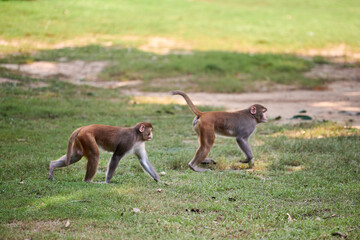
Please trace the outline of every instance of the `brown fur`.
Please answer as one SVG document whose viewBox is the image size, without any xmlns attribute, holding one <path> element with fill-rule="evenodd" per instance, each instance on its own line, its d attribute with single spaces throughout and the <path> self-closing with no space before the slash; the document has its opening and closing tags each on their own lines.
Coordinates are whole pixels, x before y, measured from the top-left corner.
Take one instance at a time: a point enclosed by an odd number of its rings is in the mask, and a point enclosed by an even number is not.
<svg viewBox="0 0 360 240">
<path fill-rule="evenodd" d="M 53 179 L 53 171 L 55 168 L 67 166 L 80 160 L 84 156 L 88 159 L 84 181 L 91 182 L 97 170 L 99 159 L 99 146 L 106 151 L 114 153 L 110 161 L 106 178 L 106 182 L 109 182 L 121 158 L 130 153 L 134 153 L 139 159 L 141 164 L 148 173 L 158 182 L 159 177 L 155 170 L 148 161 L 145 149 L 145 141 L 152 140 L 152 127 L 151 123 L 141 122 L 132 127 L 119 127 L 104 125 L 91 125 L 82 127 L 75 130 L 70 136 L 67 149 L 67 153 L 59 159 L 50 163 L 49 170 L 49 179 Z"/>
<path fill-rule="evenodd" d="M 199 111 L 194 105 L 186 93 L 179 91 L 173 91 L 172 95 L 181 95 L 186 101 L 192 111 L 196 116 L 193 122 L 193 128 L 199 138 L 199 147 L 194 157 L 189 164 L 190 168 L 195 171 L 202 171 L 207 170 L 197 167 L 201 163 L 207 163 L 214 160 L 206 159 L 206 158 L 214 143 L 215 139 L 215 134 L 231 137 L 235 137 L 239 146 L 246 156 L 245 163 L 253 164 L 253 155 L 249 144 L 248 143 L 248 139 L 255 129 L 257 124 L 262 122 L 266 122 L 267 118 L 265 112 L 268 110 L 260 104 L 255 104 L 246 109 L 235 112 L 225 112 L 221 111 L 203 112 Z"/>
</svg>

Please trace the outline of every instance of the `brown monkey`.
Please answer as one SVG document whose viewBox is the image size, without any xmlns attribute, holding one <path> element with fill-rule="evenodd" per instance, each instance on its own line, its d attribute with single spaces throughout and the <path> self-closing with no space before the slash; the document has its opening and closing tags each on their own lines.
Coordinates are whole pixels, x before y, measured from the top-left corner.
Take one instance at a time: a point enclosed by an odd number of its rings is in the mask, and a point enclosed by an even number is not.
<svg viewBox="0 0 360 240">
<path fill-rule="evenodd" d="M 248 140 L 255 129 L 257 124 L 262 122 L 266 122 L 267 118 L 265 113 L 267 109 L 261 105 L 255 104 L 246 109 L 235 112 L 223 112 L 219 111 L 205 112 L 200 112 L 194 105 L 186 93 L 179 91 L 172 91 L 171 95 L 181 95 L 186 101 L 192 111 L 196 116 L 193 121 L 193 128 L 199 138 L 200 145 L 193 159 L 190 161 L 189 166 L 192 170 L 199 172 L 207 170 L 197 166 L 201 163 L 209 163 L 210 161 L 215 162 L 211 159 L 206 159 L 206 158 L 214 143 L 215 137 L 215 133 L 221 135 L 229 137 L 235 137 L 238 145 L 246 156 L 246 160 L 241 162 L 253 165 L 253 155 Z"/>
<path fill-rule="evenodd" d="M 49 179 L 53 179 L 53 170 L 56 168 L 67 166 L 79 161 L 84 156 L 88 159 L 84 181 L 91 182 L 97 170 L 99 159 L 99 151 L 98 146 L 105 150 L 114 153 L 109 162 L 106 177 L 106 183 L 109 183 L 120 160 L 127 154 L 134 153 L 138 158 L 142 167 L 155 181 L 159 181 L 160 179 L 158 174 L 148 160 L 145 148 L 145 141 L 152 140 L 152 123 L 142 122 L 132 127 L 118 127 L 103 125 L 91 125 L 78 128 L 71 135 L 69 140 L 66 154 L 57 160 L 50 162 L 49 171 Z"/>
</svg>

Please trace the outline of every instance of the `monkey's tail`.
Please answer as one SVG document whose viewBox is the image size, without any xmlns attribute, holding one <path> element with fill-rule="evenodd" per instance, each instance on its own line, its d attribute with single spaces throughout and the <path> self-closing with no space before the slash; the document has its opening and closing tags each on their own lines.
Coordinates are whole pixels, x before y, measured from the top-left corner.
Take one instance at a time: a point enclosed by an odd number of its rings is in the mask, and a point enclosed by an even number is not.
<svg viewBox="0 0 360 240">
<path fill-rule="evenodd" d="M 202 114 L 203 113 L 199 111 L 195 106 L 191 100 L 185 92 L 178 90 L 174 90 L 176 91 L 171 91 L 171 94 L 174 95 L 181 95 L 186 101 L 191 110 L 196 116 L 200 117 Z"/>
<path fill-rule="evenodd" d="M 67 148 L 65 164 L 68 165 L 70 164 L 71 157 L 72 151 L 72 147 L 75 140 L 75 139 L 79 133 L 81 129 L 82 128 L 79 128 L 75 130 L 71 135 L 68 142 L 68 146 Z"/>
</svg>

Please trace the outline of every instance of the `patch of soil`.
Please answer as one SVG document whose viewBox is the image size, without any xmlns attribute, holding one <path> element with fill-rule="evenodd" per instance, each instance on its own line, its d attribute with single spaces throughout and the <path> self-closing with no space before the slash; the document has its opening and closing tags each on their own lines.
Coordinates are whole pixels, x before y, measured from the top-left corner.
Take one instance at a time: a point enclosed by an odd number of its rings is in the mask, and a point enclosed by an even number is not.
<svg viewBox="0 0 360 240">
<path fill-rule="evenodd" d="M 345 68 L 339 65 L 335 65 L 323 64 L 315 67 L 309 72 L 305 73 L 304 75 L 309 78 L 320 78 L 324 79 L 341 80 L 355 80 L 359 81 L 360 79 L 360 68 Z"/>
<path fill-rule="evenodd" d="M 18 71 L 34 76 L 42 78 L 48 78 L 52 76 L 61 76 L 65 79 L 72 81 L 79 81 L 85 79 L 91 80 L 95 80 L 97 73 L 101 72 L 105 67 L 109 63 L 105 62 L 88 62 L 77 60 L 78 61 L 66 62 L 47 62 L 43 61 L 26 64 L 1 64 L 1 66 L 10 69 Z"/>
<path fill-rule="evenodd" d="M 19 81 L 5 78 L 0 78 L 0 84 L 7 83 L 11 83 L 15 84 L 19 83 Z"/>
<path fill-rule="evenodd" d="M 329 85 L 327 89 L 323 91 L 303 90 L 266 92 L 258 93 L 225 94 L 215 93 L 187 93 L 196 105 L 204 105 L 218 107 L 223 107 L 229 111 L 233 111 L 247 108 L 254 103 L 262 104 L 268 108 L 268 116 L 273 119 L 279 116 L 282 118 L 277 123 L 295 123 L 299 121 L 291 119 L 294 115 L 298 115 L 300 110 L 305 110 L 307 115 L 316 120 L 330 120 L 360 128 L 360 81 L 338 81 Z M 186 104 L 182 97 L 178 96 L 171 96 L 167 93 L 140 92 L 136 90 L 128 90 L 123 92 L 138 98 L 143 97 L 157 99 L 156 102 L 175 102 L 170 100 L 175 99 L 176 103 L 185 105 Z"/>
<path fill-rule="evenodd" d="M 115 88 L 127 86 L 132 86 L 141 83 L 141 81 L 125 81 L 121 82 L 111 81 L 97 81 L 97 77 L 100 72 L 109 64 L 105 61 L 92 62 L 88 62 L 77 60 L 76 61 L 66 62 L 49 62 L 43 61 L 26 64 L 0 64 L 0 66 L 9 69 L 21 72 L 31 76 L 46 79 L 51 77 L 55 77 L 61 80 L 70 82 L 74 84 L 81 85 L 87 85 L 95 87 L 104 88 Z M 35 87 L 40 87 L 38 86 L 32 86 Z"/>
<path fill-rule="evenodd" d="M 189 83 L 191 79 L 192 76 L 190 75 L 186 75 L 184 76 L 174 77 L 164 78 L 160 78 L 152 79 L 150 83 L 149 82 L 150 87 L 155 88 L 161 88 L 165 86 L 167 87 L 171 86 L 173 88 L 180 88 L 184 86 L 184 85 L 188 86 L 192 83 Z"/>
<path fill-rule="evenodd" d="M 185 43 L 177 41 L 173 39 L 161 37 L 150 37 L 147 41 L 147 43 L 139 47 L 139 49 L 148 52 L 152 52 L 158 54 L 165 54 L 174 53 L 174 50 L 178 49 L 182 49 L 175 53 L 190 54 L 191 54 L 191 50 L 190 52 L 191 47 Z"/>
</svg>

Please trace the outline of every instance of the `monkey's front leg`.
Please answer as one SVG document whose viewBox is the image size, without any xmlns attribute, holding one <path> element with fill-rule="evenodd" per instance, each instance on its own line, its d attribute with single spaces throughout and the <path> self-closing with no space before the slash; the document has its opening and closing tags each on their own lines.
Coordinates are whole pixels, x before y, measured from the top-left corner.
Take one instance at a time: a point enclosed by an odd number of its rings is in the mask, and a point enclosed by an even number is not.
<svg viewBox="0 0 360 240">
<path fill-rule="evenodd" d="M 145 148 L 146 147 L 142 147 L 134 152 L 135 154 L 138 158 L 143 169 L 156 181 L 160 181 L 160 178 L 158 174 L 154 168 L 148 160 L 147 154 Z"/>
<path fill-rule="evenodd" d="M 253 154 L 250 146 L 248 142 L 248 138 L 236 138 L 237 143 L 238 145 L 244 153 L 246 155 L 246 159 L 243 161 L 240 160 L 240 162 L 244 163 L 248 163 L 250 167 L 254 165 L 253 158 Z"/>
</svg>

